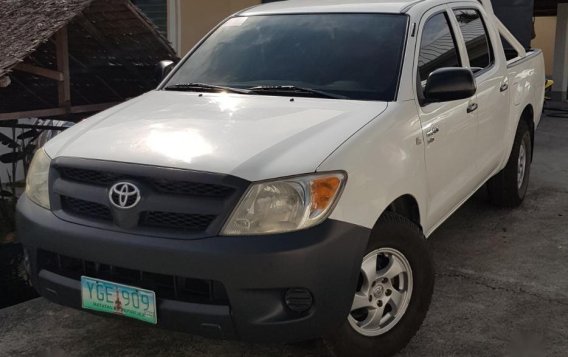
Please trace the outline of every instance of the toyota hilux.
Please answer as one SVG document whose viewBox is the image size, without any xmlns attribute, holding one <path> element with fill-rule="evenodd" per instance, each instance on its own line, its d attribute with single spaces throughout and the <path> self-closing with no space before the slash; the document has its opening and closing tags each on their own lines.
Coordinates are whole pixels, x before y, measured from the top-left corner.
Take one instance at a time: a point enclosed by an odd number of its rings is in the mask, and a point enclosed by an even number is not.
<svg viewBox="0 0 568 357">
<path fill-rule="evenodd" d="M 35 156 L 28 173 L 26 193 L 19 201 L 17 223 L 33 284 L 42 296 L 57 303 L 102 314 L 118 315 L 155 325 L 213 337 L 251 341 L 291 342 L 323 337 L 338 355 L 392 355 L 406 345 L 423 322 L 432 298 L 435 274 L 426 239 L 477 190 L 486 185 L 491 202 L 508 208 L 520 205 L 527 191 L 535 132 L 543 107 L 545 78 L 542 51 L 523 48 L 495 16 L 489 1 L 417 0 L 293 0 L 262 5 L 239 12 L 221 23 L 170 71 L 157 89 L 86 119 L 48 142 Z"/>
</svg>

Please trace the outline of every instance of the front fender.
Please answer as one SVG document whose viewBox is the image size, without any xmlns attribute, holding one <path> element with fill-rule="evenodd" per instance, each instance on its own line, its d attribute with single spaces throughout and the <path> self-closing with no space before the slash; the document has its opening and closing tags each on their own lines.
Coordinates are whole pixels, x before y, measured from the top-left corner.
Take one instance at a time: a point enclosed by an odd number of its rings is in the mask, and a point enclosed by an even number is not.
<svg viewBox="0 0 568 357">
<path fill-rule="evenodd" d="M 331 217 L 337 219 L 369 228 L 373 228 L 377 220 L 389 205 L 398 198 L 404 195 L 411 195 L 417 200 L 421 217 L 425 217 L 427 208 L 427 193 L 424 148 L 421 124 L 413 100 L 399 103 L 390 103 L 388 109 L 352 136 L 338 148 L 319 166 L 318 171 L 345 170 L 348 174 L 347 185 Z"/>
</svg>

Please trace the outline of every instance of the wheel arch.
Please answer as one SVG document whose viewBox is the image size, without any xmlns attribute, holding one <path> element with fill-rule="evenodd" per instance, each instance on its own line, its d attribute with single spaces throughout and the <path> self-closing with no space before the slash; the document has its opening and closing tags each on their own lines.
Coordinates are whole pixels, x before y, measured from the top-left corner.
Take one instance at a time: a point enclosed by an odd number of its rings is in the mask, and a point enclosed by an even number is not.
<svg viewBox="0 0 568 357">
<path fill-rule="evenodd" d="M 405 194 L 400 196 L 390 203 L 381 214 L 375 223 L 374 228 L 376 227 L 380 219 L 386 212 L 390 212 L 395 213 L 408 219 L 414 223 L 422 229 L 420 208 L 419 204 L 417 200 L 413 195 L 409 194 Z"/>
<path fill-rule="evenodd" d="M 534 109 L 532 105 L 533 104 L 528 104 L 524 109 L 521 115 L 520 121 L 525 121 L 525 122 L 529 128 L 531 137 L 531 159 L 532 159 L 534 151 L 535 126 L 535 120 Z"/>
</svg>

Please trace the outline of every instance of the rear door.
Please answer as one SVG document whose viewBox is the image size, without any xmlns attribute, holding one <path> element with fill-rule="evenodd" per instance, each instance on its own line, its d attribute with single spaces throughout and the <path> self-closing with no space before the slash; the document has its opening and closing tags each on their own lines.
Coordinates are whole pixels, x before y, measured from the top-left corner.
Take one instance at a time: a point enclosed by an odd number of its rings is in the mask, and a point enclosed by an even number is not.
<svg viewBox="0 0 568 357">
<path fill-rule="evenodd" d="M 435 226 L 444 218 L 474 190 L 477 184 L 476 177 L 477 128 L 476 113 L 469 110 L 475 103 L 475 98 L 439 103 L 424 104 L 422 94 L 427 78 L 434 70 L 445 67 L 462 67 L 463 63 L 449 13 L 444 5 L 431 10 L 422 18 L 418 37 L 418 51 L 415 61 L 417 103 L 423 131 L 429 197 L 428 222 L 427 226 Z"/>
<path fill-rule="evenodd" d="M 503 53 L 501 46 L 495 46 L 500 44 L 500 38 L 496 35 L 496 31 L 489 31 L 488 24 L 480 7 L 469 5 L 465 7 L 458 5 L 452 7 L 452 13 L 459 28 L 457 36 L 465 45 L 467 65 L 473 70 L 476 78 L 477 90 L 476 96 L 478 131 L 477 161 L 479 166 L 478 181 L 482 182 L 492 174 L 499 167 L 503 153 L 503 141 L 508 121 L 509 109 L 509 85 L 505 58 L 496 58 L 496 53 Z"/>
</svg>

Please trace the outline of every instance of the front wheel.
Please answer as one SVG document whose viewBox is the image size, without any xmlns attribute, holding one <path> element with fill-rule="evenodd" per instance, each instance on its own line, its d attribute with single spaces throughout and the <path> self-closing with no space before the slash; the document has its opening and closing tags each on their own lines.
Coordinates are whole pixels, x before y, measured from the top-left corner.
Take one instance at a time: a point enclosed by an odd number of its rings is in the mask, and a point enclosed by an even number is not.
<svg viewBox="0 0 568 357">
<path fill-rule="evenodd" d="M 345 322 L 336 332 L 327 338 L 328 344 L 337 356 L 390 356 L 404 348 L 420 327 L 429 308 L 434 284 L 434 268 L 426 240 L 419 227 L 406 218 L 387 211 L 381 218 L 374 232 L 362 262 L 358 283 L 350 313 Z"/>
<path fill-rule="evenodd" d="M 492 203 L 501 207 L 518 207 L 523 201 L 527 191 L 529 181 L 532 158 L 532 143 L 530 129 L 524 120 L 521 120 L 517 130 L 512 150 L 506 167 L 488 182 L 488 187 L 489 197 Z"/>
</svg>

